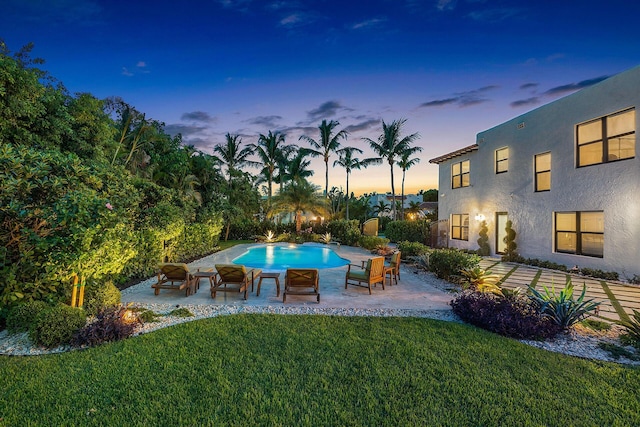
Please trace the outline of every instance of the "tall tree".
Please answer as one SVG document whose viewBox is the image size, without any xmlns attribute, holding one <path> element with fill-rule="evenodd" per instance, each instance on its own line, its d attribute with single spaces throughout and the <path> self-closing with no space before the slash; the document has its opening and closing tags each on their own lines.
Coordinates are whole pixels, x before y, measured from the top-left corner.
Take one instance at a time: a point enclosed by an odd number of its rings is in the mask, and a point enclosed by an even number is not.
<svg viewBox="0 0 640 427">
<path fill-rule="evenodd" d="M 314 171 L 308 169 L 310 161 L 306 159 L 308 152 L 307 150 L 298 150 L 296 156 L 290 159 L 281 178 L 285 182 L 298 182 L 306 179 L 314 174 Z"/>
<path fill-rule="evenodd" d="M 374 215 L 379 216 L 382 214 L 391 210 L 390 205 L 382 200 L 378 202 L 378 204 L 373 206 L 372 210 L 374 214 Z"/>
<path fill-rule="evenodd" d="M 283 156 L 286 157 L 287 152 L 295 149 L 295 145 L 285 145 L 285 135 L 279 132 L 272 132 L 270 129 L 267 135 L 261 134 L 259 136 L 257 144 L 251 144 L 247 147 L 256 154 L 262 163 L 263 167 L 260 173 L 267 181 L 268 189 L 268 205 L 270 208 L 273 191 L 272 187 L 276 171 L 282 162 L 279 161 Z"/>
<path fill-rule="evenodd" d="M 316 193 L 318 188 L 304 179 L 291 181 L 285 188 L 283 192 L 279 195 L 277 204 L 280 209 L 289 209 L 295 212 L 296 230 L 299 234 L 301 230 L 302 216 L 303 211 L 310 211 L 318 215 L 326 215 L 325 201 Z"/>
<path fill-rule="evenodd" d="M 344 129 L 334 134 L 334 131 L 340 122 L 332 120 L 328 122 L 324 119 L 318 127 L 320 134 L 320 139 L 317 141 L 305 135 L 303 135 L 298 139 L 306 141 L 313 147 L 308 151 L 313 157 L 322 156 L 323 160 L 325 163 L 325 186 L 324 195 L 328 195 L 328 164 L 331 152 L 336 152 L 340 147 L 340 140 L 347 138 L 348 134 Z"/>
<path fill-rule="evenodd" d="M 232 185 L 232 178 L 237 171 L 238 173 L 243 166 L 252 166 L 257 167 L 261 165 L 256 162 L 248 160 L 249 156 L 252 154 L 252 150 L 248 147 L 241 148 L 242 141 L 239 135 L 232 135 L 228 133 L 225 136 L 225 145 L 219 144 L 214 147 L 214 152 L 219 155 L 215 157 L 227 167 L 229 177 L 228 180 L 228 185 L 230 189 Z"/>
<path fill-rule="evenodd" d="M 401 218 L 404 219 L 404 197 L 405 179 L 406 171 L 416 164 L 420 162 L 420 158 L 410 158 L 414 153 L 422 151 L 422 147 L 414 146 L 416 147 L 409 147 L 401 153 L 401 157 L 396 164 L 401 168 L 402 172 L 401 198 L 402 202 L 401 209 Z"/>
<path fill-rule="evenodd" d="M 393 218 L 397 219 L 397 213 L 395 199 L 394 173 L 394 166 L 397 158 L 412 145 L 410 144 L 419 138 L 419 134 L 415 133 L 401 138 L 401 131 L 406 119 L 400 119 L 394 121 L 388 125 L 382 120 L 382 133 L 376 142 L 368 138 L 362 138 L 368 142 L 373 151 L 379 156 L 379 161 L 386 160 L 390 166 L 391 178 L 391 189 L 393 200 L 392 206 L 393 212 Z"/>
<path fill-rule="evenodd" d="M 362 160 L 354 157 L 354 153 L 362 154 L 363 151 L 355 147 L 344 147 L 336 151 L 339 156 L 339 159 L 334 161 L 333 166 L 340 166 L 344 168 L 346 172 L 346 192 L 347 196 L 346 209 L 346 220 L 349 220 L 349 200 L 350 196 L 349 187 L 349 176 L 352 170 L 358 170 L 362 168 L 365 168 L 372 164 L 377 164 L 381 163 L 381 159 L 375 159 L 371 158 Z"/>
</svg>

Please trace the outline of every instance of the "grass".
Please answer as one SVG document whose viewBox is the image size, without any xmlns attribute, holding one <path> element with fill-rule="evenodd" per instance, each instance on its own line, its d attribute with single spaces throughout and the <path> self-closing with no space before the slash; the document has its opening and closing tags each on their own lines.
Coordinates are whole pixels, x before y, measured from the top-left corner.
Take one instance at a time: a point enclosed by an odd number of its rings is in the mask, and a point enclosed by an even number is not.
<svg viewBox="0 0 640 427">
<path fill-rule="evenodd" d="M 186 323 L 134 338 L 82 351 L 35 357 L 0 357 L 0 425 L 130 425 L 389 425 L 493 425 L 640 425 L 640 403 L 636 394 L 640 386 L 640 369 L 610 363 L 593 362 L 536 349 L 466 325 L 414 318 L 354 318 L 317 316 L 233 315 Z"/>
<path fill-rule="evenodd" d="M 239 244 L 251 243 L 255 243 L 254 240 L 230 240 L 226 241 L 223 240 L 219 241 L 218 246 L 220 249 L 220 251 L 227 249 Z"/>
</svg>

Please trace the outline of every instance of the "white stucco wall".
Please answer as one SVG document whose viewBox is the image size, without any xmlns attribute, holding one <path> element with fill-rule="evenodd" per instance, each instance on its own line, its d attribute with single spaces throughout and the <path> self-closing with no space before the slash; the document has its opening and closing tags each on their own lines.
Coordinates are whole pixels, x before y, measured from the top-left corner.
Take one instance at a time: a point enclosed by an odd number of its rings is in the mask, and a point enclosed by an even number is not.
<svg viewBox="0 0 640 427">
<path fill-rule="evenodd" d="M 469 241 L 450 240 L 450 247 L 476 249 L 480 223 L 473 218 L 478 214 L 484 214 L 488 224 L 491 249 L 495 253 L 495 212 L 507 212 L 517 234 L 518 252 L 524 257 L 544 259 L 559 263 L 619 272 L 622 277 L 640 274 L 640 148 L 637 144 L 640 118 L 640 66 L 541 107 L 477 135 L 478 150 L 440 163 L 439 219 L 448 219 L 451 214 L 468 213 L 470 218 Z M 617 112 L 631 107 L 636 107 L 636 157 L 615 162 L 576 168 L 576 124 Z M 560 211 L 594 211 L 604 211 L 604 258 L 599 258 L 553 252 L 553 213 Z M 551 191 L 536 193 L 534 189 L 534 155 L 551 151 Z M 470 187 L 451 190 L 451 164 L 470 158 Z M 507 173 L 495 174 L 495 149 L 509 146 L 509 168 Z"/>
</svg>

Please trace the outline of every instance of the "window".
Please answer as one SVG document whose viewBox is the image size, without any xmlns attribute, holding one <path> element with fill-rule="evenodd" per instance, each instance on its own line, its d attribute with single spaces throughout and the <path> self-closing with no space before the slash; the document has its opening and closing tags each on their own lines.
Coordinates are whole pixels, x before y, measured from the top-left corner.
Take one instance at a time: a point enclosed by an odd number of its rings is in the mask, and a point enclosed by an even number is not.
<svg viewBox="0 0 640 427">
<path fill-rule="evenodd" d="M 537 192 L 550 191 L 551 181 L 551 153 L 547 152 L 547 153 L 538 154 L 534 156 L 535 179 L 535 191 Z"/>
<path fill-rule="evenodd" d="M 584 212 L 559 212 L 555 213 L 555 236 L 556 252 L 571 253 L 575 254 L 603 258 L 604 234 L 604 213 L 601 211 L 586 211 Z"/>
<path fill-rule="evenodd" d="M 577 163 L 579 167 L 616 161 L 635 157 L 635 143 L 636 139 L 635 124 L 635 109 L 630 109 L 625 111 L 600 118 L 581 124 L 577 126 Z"/>
<path fill-rule="evenodd" d="M 509 147 L 505 148 L 499 149 L 495 151 L 496 159 L 496 164 L 495 166 L 496 174 L 504 173 L 508 171 L 508 167 Z"/>
<path fill-rule="evenodd" d="M 469 187 L 469 171 L 470 163 L 468 159 L 464 161 L 452 164 L 452 188 Z"/>
<path fill-rule="evenodd" d="M 451 238 L 457 240 L 468 240 L 469 216 L 468 214 L 452 214 L 451 219 Z"/>
</svg>

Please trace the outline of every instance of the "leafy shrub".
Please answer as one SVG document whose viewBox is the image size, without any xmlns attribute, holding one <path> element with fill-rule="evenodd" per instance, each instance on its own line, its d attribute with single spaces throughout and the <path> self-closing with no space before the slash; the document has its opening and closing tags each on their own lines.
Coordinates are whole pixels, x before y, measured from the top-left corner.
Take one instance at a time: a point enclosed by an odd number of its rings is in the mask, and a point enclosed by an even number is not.
<svg viewBox="0 0 640 427">
<path fill-rule="evenodd" d="M 75 334 L 72 341 L 74 345 L 81 346 L 85 345 L 94 346 L 102 343 L 120 340 L 130 337 L 135 332 L 136 326 L 141 323 L 137 315 L 123 306 L 112 306 L 101 309 L 96 316 L 95 320 L 86 325 Z"/>
<path fill-rule="evenodd" d="M 633 345 L 640 348 L 640 312 L 636 310 L 633 310 L 633 314 L 629 321 L 620 321 L 619 324 L 623 326 L 626 330 L 626 334 Z"/>
<path fill-rule="evenodd" d="M 101 283 L 94 281 L 89 281 L 85 287 L 85 293 L 84 308 L 87 315 L 93 316 L 105 308 L 119 305 L 121 301 L 121 294 L 119 289 L 114 285 L 112 281 L 108 281 Z"/>
<path fill-rule="evenodd" d="M 182 307 L 183 308 L 179 308 L 175 309 L 168 313 L 168 315 L 172 316 L 181 317 L 193 317 L 194 315 L 191 311 L 186 308 Z"/>
<path fill-rule="evenodd" d="M 619 281 L 619 274 L 616 272 L 608 272 L 598 269 L 585 268 L 581 268 L 580 271 L 581 274 L 586 276 L 608 280 Z"/>
<path fill-rule="evenodd" d="M 358 243 L 362 247 L 368 250 L 373 250 L 380 246 L 387 246 L 389 242 L 389 239 L 381 237 L 375 236 L 360 236 Z"/>
<path fill-rule="evenodd" d="M 402 241 L 398 243 L 398 249 L 401 253 L 402 259 L 408 259 L 408 257 L 419 256 L 428 253 L 430 249 L 425 245 L 421 243 L 417 242 Z"/>
<path fill-rule="evenodd" d="M 358 241 L 361 235 L 358 220 L 337 220 L 335 221 L 331 221 L 327 223 L 327 228 L 335 240 L 340 242 L 345 245 L 354 246 Z"/>
<path fill-rule="evenodd" d="M 417 268 L 429 271 L 429 254 L 427 253 L 425 254 L 416 256 L 412 256 L 411 260 L 412 260 Z"/>
<path fill-rule="evenodd" d="M 489 243 L 488 228 L 486 220 L 482 220 L 479 232 L 479 237 L 477 241 L 479 248 L 476 253 L 481 256 L 486 256 L 490 255 L 491 251 Z"/>
<path fill-rule="evenodd" d="M 611 343 L 601 342 L 598 343 L 598 347 L 607 352 L 608 352 L 611 357 L 616 360 L 620 359 L 620 356 L 630 360 L 640 360 L 640 356 L 631 351 L 630 351 L 625 348 L 618 345 Z"/>
<path fill-rule="evenodd" d="M 579 323 L 585 327 L 595 331 L 609 331 L 611 328 L 611 324 L 602 321 L 590 319 L 586 319 Z"/>
<path fill-rule="evenodd" d="M 529 286 L 529 291 L 531 294 L 531 298 L 539 307 L 540 312 L 545 316 L 551 319 L 559 326 L 563 329 L 566 329 L 590 315 L 589 313 L 595 310 L 600 303 L 595 302 L 591 299 L 585 301 L 586 285 L 583 285 L 583 289 L 581 295 L 576 299 L 574 299 L 573 292 L 573 285 L 570 283 L 556 295 L 553 287 L 550 291 L 545 285 L 542 293 Z"/>
<path fill-rule="evenodd" d="M 29 331 L 29 335 L 32 341 L 37 344 L 49 348 L 70 343 L 75 333 L 85 325 L 86 321 L 84 310 L 63 304 L 59 304 L 40 312 Z"/>
<path fill-rule="evenodd" d="M 386 227 L 384 236 L 395 242 L 405 241 L 425 243 L 429 237 L 430 222 L 427 220 L 418 220 L 414 221 L 400 220 L 390 222 Z"/>
<path fill-rule="evenodd" d="M 565 265 L 545 260 L 542 260 L 533 258 L 533 259 L 529 258 L 522 261 L 525 264 L 550 269 L 562 271 L 567 271 L 567 267 Z"/>
<path fill-rule="evenodd" d="M 503 295 L 502 290 L 497 284 L 500 278 L 498 275 L 494 275 L 491 271 L 486 271 L 478 266 L 466 268 L 461 270 L 461 273 L 464 278 L 462 284 L 463 288 L 469 288 L 476 291 L 493 293 L 497 295 Z"/>
<path fill-rule="evenodd" d="M 501 335 L 521 339 L 545 339 L 556 335 L 561 329 L 549 319 L 541 315 L 534 305 L 524 296 L 517 296 L 513 298 L 503 298 L 490 293 L 483 293 L 467 290 L 459 294 L 451 303 L 453 310 L 463 321 Z"/>
<path fill-rule="evenodd" d="M 480 256 L 473 254 L 468 254 L 456 249 L 439 249 L 437 250 L 433 250 L 430 254 L 429 263 L 431 271 L 435 273 L 437 277 L 447 280 L 453 275 L 460 276 L 462 271 L 469 268 L 473 268 L 478 266 L 480 261 Z"/>
<path fill-rule="evenodd" d="M 517 252 L 517 245 L 515 241 L 516 235 L 515 231 L 512 227 L 512 221 L 508 220 L 505 228 L 506 234 L 502 241 L 506 244 L 504 255 L 502 257 L 502 261 L 513 262 L 517 262 L 522 259 Z"/>
<path fill-rule="evenodd" d="M 157 318 L 161 316 L 151 310 L 145 309 L 144 309 L 138 312 L 138 317 L 143 323 L 147 323 L 158 322 Z"/>
<path fill-rule="evenodd" d="M 7 315 L 7 319 L 6 320 L 8 332 L 12 333 L 25 332 L 30 329 L 41 312 L 49 308 L 49 305 L 42 301 L 30 301 L 15 306 L 10 309 Z"/>
</svg>

